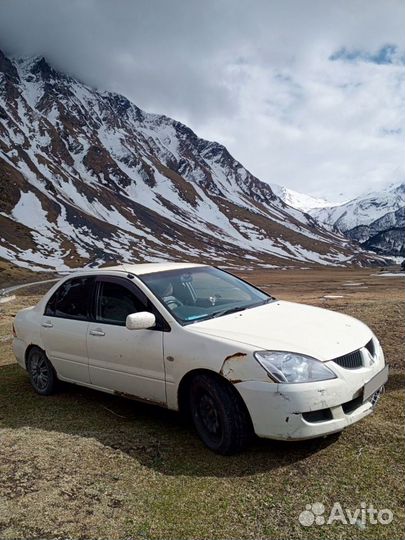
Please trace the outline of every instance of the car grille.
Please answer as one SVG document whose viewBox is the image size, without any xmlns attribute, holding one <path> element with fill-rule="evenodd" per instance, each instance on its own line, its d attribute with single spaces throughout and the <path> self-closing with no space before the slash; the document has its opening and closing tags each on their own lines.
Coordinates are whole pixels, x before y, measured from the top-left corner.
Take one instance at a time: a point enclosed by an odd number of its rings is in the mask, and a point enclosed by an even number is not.
<svg viewBox="0 0 405 540">
<path fill-rule="evenodd" d="M 355 351 L 347 354 L 334 359 L 333 361 L 342 367 L 346 369 L 357 369 L 363 366 L 363 358 L 360 349 Z M 374 359 L 376 352 L 375 345 L 373 339 L 372 339 L 364 346 L 369 352 Z"/>
<path fill-rule="evenodd" d="M 363 366 L 363 361 L 361 351 L 357 349 L 357 351 L 352 352 L 334 359 L 333 361 L 342 367 L 346 369 L 355 369 L 359 368 Z"/>
</svg>

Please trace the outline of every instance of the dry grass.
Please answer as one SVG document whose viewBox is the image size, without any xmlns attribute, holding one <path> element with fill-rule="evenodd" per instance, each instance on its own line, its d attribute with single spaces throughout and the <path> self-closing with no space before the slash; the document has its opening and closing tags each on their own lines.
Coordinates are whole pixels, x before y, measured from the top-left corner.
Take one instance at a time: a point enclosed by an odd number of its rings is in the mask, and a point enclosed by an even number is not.
<svg viewBox="0 0 405 540">
<path fill-rule="evenodd" d="M 17 368 L 11 352 L 10 321 L 17 309 L 37 300 L 30 290 L 17 296 L 15 301 L 1 305 L 0 324 L 0 538 L 329 538 L 399 538 L 403 536 L 404 478 L 403 425 L 403 281 L 399 278 L 372 277 L 373 270 L 326 270 L 256 272 L 248 276 L 252 281 L 272 291 L 277 297 L 324 306 L 359 317 L 371 326 L 380 338 L 392 369 L 387 391 L 374 415 L 345 431 L 341 437 L 289 444 L 258 440 L 243 454 L 227 458 L 214 455 L 204 448 L 188 426 L 184 426 L 174 413 L 78 387 L 66 386 L 55 396 L 43 399 L 33 392 L 23 371 Z M 364 500 L 378 508 L 390 508 L 396 516 L 390 525 L 368 525 L 364 530 L 356 526 L 338 524 L 305 528 L 298 523 L 298 516 L 306 504 L 321 501 L 330 509 L 335 500 L 353 510 Z M 323 295 L 341 295 L 345 297 L 326 300 Z M 342 286 L 349 281 L 365 284 L 358 286 Z"/>
</svg>

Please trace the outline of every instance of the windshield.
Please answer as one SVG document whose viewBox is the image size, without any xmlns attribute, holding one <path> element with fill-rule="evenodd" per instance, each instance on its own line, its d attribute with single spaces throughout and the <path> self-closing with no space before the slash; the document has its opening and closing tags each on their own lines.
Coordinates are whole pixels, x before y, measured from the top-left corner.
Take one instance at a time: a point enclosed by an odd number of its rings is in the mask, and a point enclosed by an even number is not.
<svg viewBox="0 0 405 540">
<path fill-rule="evenodd" d="M 232 275 L 212 267 L 198 267 L 160 272 L 140 276 L 142 280 L 162 303 L 174 316 L 180 323 L 186 324 L 221 316 L 267 303 L 272 300 L 270 296 Z"/>
</svg>

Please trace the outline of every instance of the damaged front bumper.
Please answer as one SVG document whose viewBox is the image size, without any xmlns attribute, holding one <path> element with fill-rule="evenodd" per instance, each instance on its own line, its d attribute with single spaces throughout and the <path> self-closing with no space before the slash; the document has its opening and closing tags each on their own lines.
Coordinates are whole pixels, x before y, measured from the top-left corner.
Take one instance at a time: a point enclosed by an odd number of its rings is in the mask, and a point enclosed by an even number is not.
<svg viewBox="0 0 405 540">
<path fill-rule="evenodd" d="M 248 408 L 256 434 L 261 437 L 285 440 L 294 440 L 307 439 L 335 433 L 371 414 L 382 392 L 388 376 L 388 366 L 384 366 L 383 358 L 372 367 L 349 370 L 334 365 L 333 369 L 337 375 L 335 379 L 313 383 L 282 384 L 260 381 L 245 381 L 236 385 Z"/>
</svg>

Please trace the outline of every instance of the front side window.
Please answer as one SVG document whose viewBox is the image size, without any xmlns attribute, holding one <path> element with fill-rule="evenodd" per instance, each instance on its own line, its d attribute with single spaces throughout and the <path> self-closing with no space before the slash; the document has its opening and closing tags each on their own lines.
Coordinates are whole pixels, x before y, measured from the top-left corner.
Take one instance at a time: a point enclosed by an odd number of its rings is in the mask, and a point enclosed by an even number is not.
<svg viewBox="0 0 405 540">
<path fill-rule="evenodd" d="M 162 303 L 175 317 L 180 323 L 185 324 L 222 316 L 235 311 L 239 311 L 270 302 L 272 297 L 234 276 L 215 268 L 209 267 L 198 267 L 194 268 L 166 271 L 139 276 L 142 280 Z"/>
<path fill-rule="evenodd" d="M 106 324 L 112 324 L 125 326 L 127 315 L 145 310 L 145 305 L 126 287 L 117 283 L 107 281 L 100 283 L 100 288 L 98 298 L 96 313 L 96 320 Z"/>
<path fill-rule="evenodd" d="M 53 295 L 46 306 L 45 313 L 46 316 L 53 316 L 63 318 L 82 320 L 87 320 L 89 316 L 89 301 L 94 278 L 90 277 L 77 277 L 69 280 L 63 283 Z"/>
</svg>

